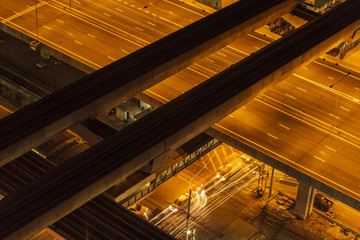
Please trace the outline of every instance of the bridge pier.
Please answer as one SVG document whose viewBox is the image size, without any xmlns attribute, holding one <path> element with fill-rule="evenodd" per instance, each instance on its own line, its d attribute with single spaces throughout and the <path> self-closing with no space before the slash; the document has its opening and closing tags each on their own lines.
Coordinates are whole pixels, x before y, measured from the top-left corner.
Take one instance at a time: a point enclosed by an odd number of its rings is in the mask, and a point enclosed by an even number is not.
<svg viewBox="0 0 360 240">
<path fill-rule="evenodd" d="M 162 153 L 158 156 L 153 159 L 147 164 L 142 168 L 141 167 L 140 171 L 150 174 L 154 173 L 156 171 L 165 165 L 168 161 L 169 155 L 172 150 L 170 149 L 168 149 L 168 150 Z"/>
<path fill-rule="evenodd" d="M 312 210 L 313 206 L 314 199 L 315 193 L 314 188 L 301 182 L 299 182 L 299 183 L 296 200 L 295 209 L 295 215 L 304 220 L 309 216 Z"/>
</svg>

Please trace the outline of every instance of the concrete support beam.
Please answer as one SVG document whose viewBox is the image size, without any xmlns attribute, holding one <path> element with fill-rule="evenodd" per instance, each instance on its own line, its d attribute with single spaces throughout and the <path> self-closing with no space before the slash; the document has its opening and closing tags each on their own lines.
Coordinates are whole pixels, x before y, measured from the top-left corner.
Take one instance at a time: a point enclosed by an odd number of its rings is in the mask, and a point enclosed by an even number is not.
<svg viewBox="0 0 360 240">
<path fill-rule="evenodd" d="M 150 182 L 154 179 L 156 178 L 156 174 L 152 174 L 150 175 L 138 173 L 134 173 L 133 175 L 135 176 L 132 177 L 130 176 L 126 179 L 127 180 L 119 185 L 115 186 L 111 189 L 109 189 L 109 194 L 113 197 L 116 202 L 119 202 L 126 198 L 135 192 L 140 190 Z M 138 177 L 141 176 L 140 178 Z"/>
<path fill-rule="evenodd" d="M 35 146 L 59 132 L 87 118 L 91 115 L 106 111 L 154 85 L 204 57 L 220 49 L 248 33 L 270 22 L 293 9 L 302 0 L 254 0 L 252 1 L 240 1 L 182 29 L 119 60 L 59 90 L 53 94 L 5 118 L 0 120 L 0 165 L 3 165 L 28 151 Z"/>
<path fill-rule="evenodd" d="M 158 156 L 150 162 L 144 166 L 141 170 L 142 171 L 149 174 L 155 173 L 156 171 L 164 166 L 168 163 L 169 155 L 171 151 L 171 149 L 166 150 L 168 151 L 162 153 L 162 154 Z"/>
<path fill-rule="evenodd" d="M 295 209 L 295 214 L 301 219 L 305 220 L 310 214 L 312 210 L 314 199 L 315 194 L 314 192 L 314 188 L 305 184 L 301 182 L 300 181 L 298 188 L 296 200 Z"/>
</svg>

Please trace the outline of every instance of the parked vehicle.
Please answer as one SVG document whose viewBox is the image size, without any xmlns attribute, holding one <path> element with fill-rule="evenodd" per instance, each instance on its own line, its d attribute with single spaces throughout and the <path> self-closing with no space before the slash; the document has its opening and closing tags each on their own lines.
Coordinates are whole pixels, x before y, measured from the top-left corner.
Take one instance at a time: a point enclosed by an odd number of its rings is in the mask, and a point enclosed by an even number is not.
<svg viewBox="0 0 360 240">
<path fill-rule="evenodd" d="M 242 158 L 243 162 L 248 163 L 252 160 L 252 157 L 251 156 L 244 153 L 241 155 L 241 160 Z"/>
<path fill-rule="evenodd" d="M 226 180 L 230 178 L 232 174 L 232 168 L 231 164 L 223 164 L 223 166 L 222 164 L 218 170 L 217 176 L 224 180 Z"/>
<path fill-rule="evenodd" d="M 190 194 L 186 193 L 182 195 L 172 203 L 171 204 L 171 208 L 175 210 L 175 209 L 179 209 L 183 207 L 183 206 L 187 204 L 189 196 L 189 195 Z"/>
<path fill-rule="evenodd" d="M 332 201 L 328 199 L 323 195 L 319 193 L 318 192 L 315 196 L 313 206 L 325 212 L 329 212 L 333 206 L 333 201 Z"/>
<path fill-rule="evenodd" d="M 139 204 L 136 204 L 132 206 L 129 209 L 129 210 L 137 215 L 141 218 L 145 220 L 149 220 L 150 219 L 152 214 L 150 210 L 146 207 Z"/>
</svg>

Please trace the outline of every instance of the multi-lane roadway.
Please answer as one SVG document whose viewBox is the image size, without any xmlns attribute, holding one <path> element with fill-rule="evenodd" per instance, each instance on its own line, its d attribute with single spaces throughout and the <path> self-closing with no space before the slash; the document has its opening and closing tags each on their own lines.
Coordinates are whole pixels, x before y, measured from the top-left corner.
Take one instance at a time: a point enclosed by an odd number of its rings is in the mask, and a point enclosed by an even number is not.
<svg viewBox="0 0 360 240">
<path fill-rule="evenodd" d="M 209 14 L 198 9 L 175 1 L 161 1 L 153 3 L 149 1 L 102 1 L 100 5 L 97 1 L 42 1 L 35 5 L 33 1 L 12 1 L 10 5 L 7 1 L 1 0 L 1 4 L 8 7 L 1 9 L 0 15 L 2 23 L 20 31 L 95 69 L 98 69 L 133 52 L 138 49 L 149 44 L 155 40 L 165 36 Z"/>
</svg>

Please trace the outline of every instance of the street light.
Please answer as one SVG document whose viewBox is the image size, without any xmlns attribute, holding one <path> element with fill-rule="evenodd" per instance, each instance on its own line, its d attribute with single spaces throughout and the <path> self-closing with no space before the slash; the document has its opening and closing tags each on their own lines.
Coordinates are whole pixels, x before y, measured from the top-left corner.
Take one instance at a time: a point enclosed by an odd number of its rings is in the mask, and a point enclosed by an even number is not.
<svg viewBox="0 0 360 240">
<path fill-rule="evenodd" d="M 189 224 L 190 212 L 191 196 L 191 188 L 190 186 L 189 194 L 188 209 L 187 216 L 186 231 L 186 240 L 188 240 L 189 236 L 191 232 L 189 229 Z"/>
<path fill-rule="evenodd" d="M 145 5 L 144 8 L 147 8 L 151 6 L 155 6 L 155 12 L 154 27 L 154 43 L 156 40 L 156 30 L 157 14 L 157 4 L 161 1 L 163 0 L 159 0 L 153 3 L 150 2 L 149 5 Z"/>
<path fill-rule="evenodd" d="M 338 104 L 339 94 L 336 94 L 336 100 L 334 112 L 334 118 L 333 116 L 332 126 L 334 126 L 336 116 L 336 112 Z M 348 73 L 341 78 L 341 79 L 329 86 L 331 88 L 333 88 L 335 85 L 339 83 L 346 77 L 350 75 L 350 72 L 348 72 Z M 338 91 L 340 91 L 340 84 L 339 84 L 339 88 Z"/>
<path fill-rule="evenodd" d="M 38 16 L 37 5 L 37 1 L 39 0 L 35 0 L 35 5 L 36 19 L 36 39 L 38 42 Z"/>
</svg>

